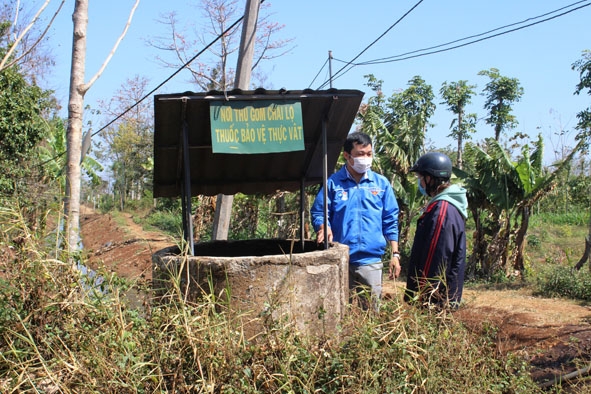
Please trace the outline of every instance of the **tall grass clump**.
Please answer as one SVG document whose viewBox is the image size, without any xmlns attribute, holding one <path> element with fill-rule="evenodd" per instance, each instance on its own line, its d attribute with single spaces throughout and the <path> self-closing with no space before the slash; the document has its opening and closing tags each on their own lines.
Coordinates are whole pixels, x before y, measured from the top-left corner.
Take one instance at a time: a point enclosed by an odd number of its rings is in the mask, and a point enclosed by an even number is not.
<svg viewBox="0 0 591 394">
<path fill-rule="evenodd" d="M 535 227 L 542 226 L 555 225 L 586 226 L 589 222 L 589 210 L 579 209 L 574 209 L 568 212 L 559 213 L 553 212 L 545 212 L 537 214 L 531 216 L 530 226 Z"/>
<path fill-rule="evenodd" d="M 525 363 L 513 356 L 504 356 L 497 353 L 493 336 L 472 333 L 448 313 L 435 313 L 410 307 L 397 300 L 384 301 L 379 313 L 363 311 L 352 307 L 343 321 L 339 332 L 320 337 L 304 335 L 295 331 L 291 324 L 273 324 L 255 337 L 247 337 L 241 326 L 244 316 L 238 316 L 213 296 L 206 296 L 198 302 L 187 302 L 180 286 L 173 286 L 161 301 L 155 300 L 145 307 L 132 307 L 122 294 L 130 284 L 106 272 L 97 272 L 102 282 L 89 278 L 54 250 L 46 250 L 48 244 L 30 231 L 15 209 L 5 208 L 0 212 L 0 281 L 0 393 L 42 392 L 47 393 L 432 393 L 534 393 L 539 391 L 527 374 Z"/>
</svg>

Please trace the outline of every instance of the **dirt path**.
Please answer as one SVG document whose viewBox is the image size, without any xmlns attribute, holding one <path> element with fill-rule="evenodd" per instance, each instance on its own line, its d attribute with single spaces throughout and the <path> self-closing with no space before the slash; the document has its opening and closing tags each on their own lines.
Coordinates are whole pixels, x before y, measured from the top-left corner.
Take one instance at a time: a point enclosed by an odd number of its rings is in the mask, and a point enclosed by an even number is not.
<svg viewBox="0 0 591 394">
<path fill-rule="evenodd" d="M 567 300 L 533 297 L 530 290 L 516 288 L 494 289 L 483 287 L 465 289 L 462 307 L 453 315 L 476 333 L 494 328 L 496 332 L 497 350 L 502 353 L 515 352 L 525 357 L 530 363 L 532 377 L 539 382 L 551 380 L 556 376 L 574 371 L 591 362 L 591 305 Z M 175 240 L 160 233 L 145 231 L 135 223 L 130 214 L 122 214 L 124 219 L 119 223 L 109 215 L 102 215 L 87 209 L 81 212 L 81 233 L 90 268 L 102 266 L 123 277 L 150 284 L 152 275 L 152 253 L 176 244 Z M 402 297 L 404 282 L 384 280 L 384 292 L 387 297 Z M 587 391 L 578 390 L 573 392 L 591 392 L 591 388 Z"/>
<path fill-rule="evenodd" d="M 102 266 L 125 278 L 152 281 L 152 255 L 157 251 L 175 244 L 175 240 L 161 233 L 146 231 L 139 225 L 133 221 L 133 217 L 127 213 L 120 213 L 126 223 L 119 223 L 110 215 L 99 214 L 88 208 L 84 208 L 81 212 L 81 232 L 84 249 L 88 256 L 88 264 L 93 270 Z"/>
</svg>

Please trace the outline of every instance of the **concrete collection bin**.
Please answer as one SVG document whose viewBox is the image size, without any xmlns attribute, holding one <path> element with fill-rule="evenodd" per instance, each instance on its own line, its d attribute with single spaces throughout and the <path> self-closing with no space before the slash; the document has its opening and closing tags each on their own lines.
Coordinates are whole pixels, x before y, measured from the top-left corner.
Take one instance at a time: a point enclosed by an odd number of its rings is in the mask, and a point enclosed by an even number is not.
<svg viewBox="0 0 591 394">
<path fill-rule="evenodd" d="M 176 276 L 180 279 L 181 291 L 187 291 L 189 301 L 197 301 L 205 294 L 213 294 L 221 305 L 227 305 L 230 312 L 242 320 L 245 334 L 250 338 L 277 325 L 292 324 L 300 333 L 318 336 L 336 334 L 348 302 L 348 247 L 334 242 L 326 251 L 312 241 L 305 241 L 303 250 L 300 242 L 280 239 L 261 239 L 241 241 L 217 241 L 195 244 L 194 256 L 182 256 L 178 247 L 169 247 L 155 253 L 152 258 L 154 288 L 158 295 L 164 295 L 171 287 L 171 279 Z"/>
</svg>

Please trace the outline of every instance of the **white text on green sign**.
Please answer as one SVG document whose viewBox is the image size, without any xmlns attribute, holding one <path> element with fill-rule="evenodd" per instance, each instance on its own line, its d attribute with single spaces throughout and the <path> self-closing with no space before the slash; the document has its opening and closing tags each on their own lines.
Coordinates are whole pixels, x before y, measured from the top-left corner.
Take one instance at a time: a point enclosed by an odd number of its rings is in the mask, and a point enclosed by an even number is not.
<svg viewBox="0 0 591 394">
<path fill-rule="evenodd" d="M 248 154 L 296 151 L 305 149 L 301 105 L 300 101 L 279 101 L 264 100 L 260 101 L 248 101 L 210 102 L 210 114 L 212 145 L 212 153 L 233 153 Z"/>
</svg>

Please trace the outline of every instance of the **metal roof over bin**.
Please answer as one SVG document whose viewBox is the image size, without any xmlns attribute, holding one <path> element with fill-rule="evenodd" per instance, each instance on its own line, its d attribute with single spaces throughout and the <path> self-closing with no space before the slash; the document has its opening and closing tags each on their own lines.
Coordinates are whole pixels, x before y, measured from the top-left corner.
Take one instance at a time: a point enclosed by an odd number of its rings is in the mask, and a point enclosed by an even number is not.
<svg viewBox="0 0 591 394">
<path fill-rule="evenodd" d="M 364 92 L 357 90 L 264 90 L 244 91 L 236 89 L 228 92 L 211 91 L 206 93 L 187 92 L 154 96 L 155 129 L 154 134 L 154 197 L 182 197 L 188 203 L 191 196 L 226 194 L 269 194 L 279 191 L 303 191 L 304 187 L 321 183 L 326 180 L 326 170 L 334 168 L 363 98 Z M 260 100 L 279 102 L 286 101 L 296 101 L 301 103 L 304 140 L 304 150 L 274 153 L 239 154 L 213 153 L 209 104 L 213 102 L 228 101 L 256 101 Z"/>
</svg>

